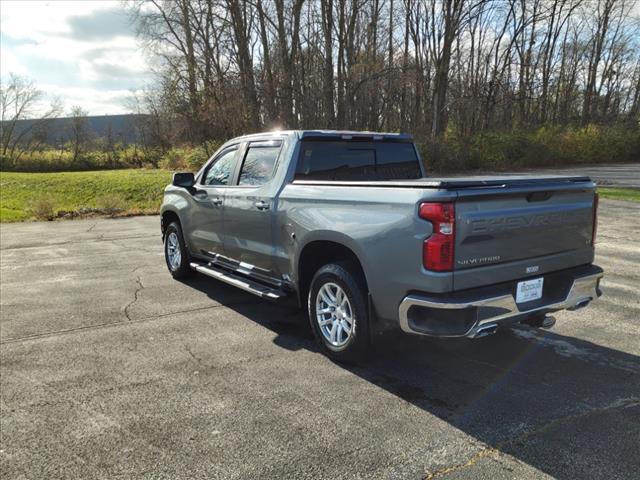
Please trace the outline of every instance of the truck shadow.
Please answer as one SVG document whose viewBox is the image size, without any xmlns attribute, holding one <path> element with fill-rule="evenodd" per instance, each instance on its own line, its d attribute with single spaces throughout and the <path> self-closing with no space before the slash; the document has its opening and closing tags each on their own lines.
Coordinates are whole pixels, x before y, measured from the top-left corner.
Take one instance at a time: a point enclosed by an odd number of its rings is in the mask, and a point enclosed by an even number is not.
<svg viewBox="0 0 640 480">
<path fill-rule="evenodd" d="M 588 478 L 634 478 L 640 470 L 640 459 L 637 448 L 640 437 L 640 357 L 548 331 L 537 331 L 519 327 L 477 340 L 436 340 L 401 334 L 394 335 L 377 344 L 367 363 L 357 366 L 339 366 L 452 425 L 486 445 L 479 457 L 507 454 L 551 476 L 563 479 Z M 196 277 L 186 283 L 206 293 L 210 298 L 276 333 L 274 342 L 281 347 L 293 351 L 303 349 L 319 353 L 306 321 L 298 311 L 261 301 L 246 293 L 246 301 L 237 302 L 236 290 L 226 285 Z M 231 296 L 236 298 L 234 302 L 225 301 Z"/>
</svg>

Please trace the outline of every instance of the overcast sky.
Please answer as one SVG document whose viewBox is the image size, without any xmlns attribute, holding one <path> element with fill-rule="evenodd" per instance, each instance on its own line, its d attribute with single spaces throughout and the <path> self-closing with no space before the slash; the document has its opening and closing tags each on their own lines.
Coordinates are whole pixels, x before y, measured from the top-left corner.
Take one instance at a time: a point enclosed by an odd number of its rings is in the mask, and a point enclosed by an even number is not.
<svg viewBox="0 0 640 480">
<path fill-rule="evenodd" d="M 24 1 L 0 0 L 0 69 L 3 80 L 10 71 L 34 79 L 39 88 L 51 96 L 57 96 L 62 99 L 66 114 L 73 105 L 79 105 L 93 115 L 128 113 L 127 100 L 133 91 L 140 89 L 150 81 L 150 72 L 143 52 L 135 37 L 135 29 L 119 1 L 62 1 L 58 0 L 40 1 Z"/>
</svg>

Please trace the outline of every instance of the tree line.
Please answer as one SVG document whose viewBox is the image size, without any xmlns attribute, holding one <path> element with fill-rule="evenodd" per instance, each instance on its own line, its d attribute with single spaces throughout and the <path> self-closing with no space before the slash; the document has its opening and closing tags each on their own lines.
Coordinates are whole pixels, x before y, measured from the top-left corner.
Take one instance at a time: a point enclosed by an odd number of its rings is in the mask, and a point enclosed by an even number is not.
<svg viewBox="0 0 640 480">
<path fill-rule="evenodd" d="M 450 134 L 468 138 L 478 132 L 536 128 L 545 125 L 623 124 L 637 129 L 640 110 L 640 27 L 634 0 L 134 0 L 127 3 L 145 46 L 157 65 L 157 84 L 137 98 L 137 108 L 152 115 L 145 127 L 148 140 L 167 145 L 182 141 L 197 143 L 270 128 L 316 128 L 406 131 L 425 141 Z"/>
<path fill-rule="evenodd" d="M 316 128 L 410 132 L 416 137 L 429 170 L 500 169 L 578 163 L 638 161 L 640 157 L 640 25 L 638 0 L 128 0 L 124 2 L 155 72 L 155 82 L 132 96 L 130 129 L 136 140 L 128 143 L 109 130 L 98 138 L 90 129 L 81 106 L 72 108 L 66 121 L 65 139 L 50 145 L 52 120 L 63 113 L 62 103 L 54 98 L 49 108 L 43 109 L 44 94 L 30 79 L 9 74 L 0 84 L 0 170 L 41 171 L 137 167 L 145 166 L 196 170 L 222 141 L 240 134 L 273 129 Z"/>
<path fill-rule="evenodd" d="M 8 74 L 0 83 L 0 171 L 48 171 L 87 170 L 149 166 L 156 167 L 162 154 L 157 147 L 153 147 L 141 137 L 147 122 L 146 117 L 140 118 L 135 115 L 124 115 L 125 120 L 120 122 L 120 131 L 115 131 L 108 118 L 99 132 L 93 130 L 87 111 L 77 104 L 65 112 L 61 98 L 51 98 L 49 106 L 44 106 L 46 92 L 40 89 L 32 79 L 14 74 Z M 122 134 L 124 129 L 128 130 L 127 135 Z"/>
</svg>

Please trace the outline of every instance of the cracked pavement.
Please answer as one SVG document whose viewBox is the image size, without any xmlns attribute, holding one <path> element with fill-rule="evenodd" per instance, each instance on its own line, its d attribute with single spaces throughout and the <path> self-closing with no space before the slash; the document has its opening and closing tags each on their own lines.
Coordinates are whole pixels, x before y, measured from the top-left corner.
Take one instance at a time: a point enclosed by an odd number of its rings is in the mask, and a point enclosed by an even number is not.
<svg viewBox="0 0 640 480">
<path fill-rule="evenodd" d="M 604 296 L 585 310 L 558 313 L 554 330 L 538 331 L 522 328 L 473 341 L 438 341 L 400 335 L 389 337 L 366 366 L 348 367 L 335 364 L 318 353 L 299 314 L 286 307 L 274 305 L 200 275 L 185 283 L 172 280 L 164 265 L 157 218 L 146 217 L 1 225 L 0 234 L 0 431 L 0 475 L 4 478 L 442 478 L 453 479 L 588 478 L 635 479 L 640 468 L 640 241 L 640 204 L 601 200 L 597 263 L 605 268 Z"/>
</svg>

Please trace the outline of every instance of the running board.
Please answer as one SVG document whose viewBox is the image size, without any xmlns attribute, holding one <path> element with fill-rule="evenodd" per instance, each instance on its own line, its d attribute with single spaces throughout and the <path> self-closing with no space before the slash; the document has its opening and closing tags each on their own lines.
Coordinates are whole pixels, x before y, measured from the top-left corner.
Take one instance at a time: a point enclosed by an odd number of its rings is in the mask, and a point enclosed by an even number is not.
<svg viewBox="0 0 640 480">
<path fill-rule="evenodd" d="M 270 287 L 252 280 L 240 276 L 211 265 L 205 265 L 194 262 L 190 263 L 191 268 L 203 274 L 244 290 L 259 297 L 271 300 L 276 301 L 286 296 L 285 292 Z"/>
</svg>

